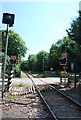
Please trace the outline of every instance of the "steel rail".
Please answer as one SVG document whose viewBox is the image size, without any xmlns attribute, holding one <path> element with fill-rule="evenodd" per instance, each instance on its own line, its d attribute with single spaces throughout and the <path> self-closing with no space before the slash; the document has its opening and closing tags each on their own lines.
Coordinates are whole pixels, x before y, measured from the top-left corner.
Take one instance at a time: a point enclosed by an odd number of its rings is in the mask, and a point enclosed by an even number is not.
<svg viewBox="0 0 81 120">
<path fill-rule="evenodd" d="M 32 79 L 33 78 L 30 78 L 34 85 L 36 90 L 39 95 L 45 106 L 49 112 L 53 120 L 58 120 L 58 119 L 54 113 L 51 109 L 50 107 L 44 98 L 41 93 L 38 89 L 37 86 Z M 27 73 L 25 74 L 29 77 Z"/>
<path fill-rule="evenodd" d="M 51 87 L 59 93 L 72 102 L 76 105 L 81 109 L 81 104 L 74 100 L 70 97 L 66 95 L 57 89 L 53 86 L 49 84 L 50 88 Z"/>
<path fill-rule="evenodd" d="M 66 95 L 62 92 L 57 89 L 53 86 L 49 84 L 46 82 L 45 82 L 38 77 L 37 78 L 43 82 L 48 84 L 48 86 L 52 87 L 52 88 L 62 95 L 70 101 L 74 103 L 76 105 L 81 109 L 81 104 L 74 100 L 70 97 Z M 31 74 L 29 75 L 31 75 L 36 78 L 37 77 Z"/>
</svg>

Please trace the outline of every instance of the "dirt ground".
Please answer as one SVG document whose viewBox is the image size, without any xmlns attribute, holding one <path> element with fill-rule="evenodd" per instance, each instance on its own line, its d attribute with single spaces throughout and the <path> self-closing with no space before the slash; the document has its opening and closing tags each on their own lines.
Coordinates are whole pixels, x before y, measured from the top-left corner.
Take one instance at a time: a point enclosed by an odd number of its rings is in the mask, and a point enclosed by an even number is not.
<svg viewBox="0 0 81 120">
<path fill-rule="evenodd" d="M 9 118 L 7 119 L 12 118 L 36 118 L 41 120 L 45 119 L 46 120 L 50 120 L 50 118 L 47 112 L 46 111 L 46 110 L 42 104 L 40 100 L 40 99 L 37 94 L 30 94 L 19 96 L 18 98 L 14 98 L 13 100 L 13 98 L 9 99 L 11 97 L 7 94 L 6 93 L 4 97 L 8 99 L 8 101 L 2 105 L 0 104 L 1 109 L 2 107 L 2 117 L 5 118 Z M 69 87 L 65 88 L 61 88 L 58 90 L 60 90 L 65 93 L 65 94 L 70 96 L 71 98 L 75 100 L 81 104 L 81 88 L 79 87 L 75 88 Z"/>
<path fill-rule="evenodd" d="M 40 99 L 37 94 L 37 93 L 35 94 L 29 94 L 20 96 L 17 98 L 16 98 L 12 100 L 14 101 L 10 100 L 1 105 L 0 106 L 1 108 L 2 106 L 2 117 L 3 119 L 1 120 L 9 120 L 7 119 L 11 120 L 14 119 L 14 120 L 16 119 L 21 120 L 21 119 L 23 120 L 24 118 L 29 119 L 37 119 L 41 120 L 45 119 L 46 120 L 50 120 L 48 112 L 47 112 L 42 103 Z M 5 96 L 9 98 L 11 96 L 7 95 L 9 96 Z"/>
</svg>

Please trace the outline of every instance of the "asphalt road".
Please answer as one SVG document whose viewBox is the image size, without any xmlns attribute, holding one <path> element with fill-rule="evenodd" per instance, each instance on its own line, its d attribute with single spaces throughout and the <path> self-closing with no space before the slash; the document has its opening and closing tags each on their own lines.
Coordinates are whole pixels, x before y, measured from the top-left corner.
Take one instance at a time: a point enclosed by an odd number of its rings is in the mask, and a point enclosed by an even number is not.
<svg viewBox="0 0 81 120">
<path fill-rule="evenodd" d="M 60 78 L 59 77 L 55 77 L 53 78 L 39 78 L 41 79 L 36 78 L 32 78 L 34 81 L 36 85 L 41 84 L 50 83 L 48 84 L 53 84 L 57 82 L 60 82 Z M 32 81 L 28 78 L 13 78 L 12 80 L 12 84 L 20 84 L 22 82 L 24 84 L 28 84 L 26 85 L 31 84 L 32 84 Z"/>
</svg>

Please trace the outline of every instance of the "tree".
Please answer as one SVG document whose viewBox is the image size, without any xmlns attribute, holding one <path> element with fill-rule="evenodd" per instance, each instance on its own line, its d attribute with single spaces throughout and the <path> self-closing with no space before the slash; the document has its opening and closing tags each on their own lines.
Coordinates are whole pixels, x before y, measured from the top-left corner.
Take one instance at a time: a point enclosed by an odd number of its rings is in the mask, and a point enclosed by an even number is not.
<svg viewBox="0 0 81 120">
<path fill-rule="evenodd" d="M 30 71 L 34 71 L 35 73 L 36 69 L 37 59 L 37 56 L 35 55 L 29 55 L 28 60 L 28 70 Z"/>
<path fill-rule="evenodd" d="M 26 71 L 30 70 L 28 68 L 28 61 L 26 60 L 27 61 L 23 61 L 20 66 L 21 70 Z"/>
<path fill-rule="evenodd" d="M 31 56 L 30 54 L 27 61 L 22 62 L 21 67 L 22 70 L 25 70 L 33 72 L 42 72 L 43 70 L 43 60 L 44 58 L 44 63 L 45 69 L 46 71 L 48 57 L 48 53 L 44 51 L 40 51 L 38 54 L 34 55 L 32 54 Z"/>
<path fill-rule="evenodd" d="M 70 69 L 71 63 L 74 63 L 75 65 L 75 71 L 79 71 L 80 66 L 79 68 L 80 60 L 78 62 L 78 60 L 80 57 L 79 49 L 78 48 L 78 44 L 74 41 L 72 40 L 68 37 L 64 37 L 63 39 L 59 40 L 54 44 L 53 43 L 50 49 L 49 58 L 49 67 L 53 67 L 55 69 L 53 70 L 58 70 L 63 69 L 63 67 L 59 65 L 59 58 L 60 58 L 62 54 L 67 53 L 68 57 L 68 66 L 67 64 L 68 68 L 68 71 L 71 71 L 71 67 Z"/>
<path fill-rule="evenodd" d="M 14 56 L 16 56 L 18 60 L 18 63 L 15 68 L 16 73 L 18 73 L 19 72 L 19 74 L 17 75 L 20 76 L 20 72 L 19 71 L 20 71 L 21 58 L 25 56 L 27 49 L 26 45 L 25 47 L 25 42 L 22 40 L 20 36 L 13 31 L 11 30 L 9 30 L 8 35 L 8 45 L 7 54 L 9 57 Z M 6 40 L 6 33 L 5 31 L 2 37 L 2 52 L 5 52 Z M 9 66 L 9 63 L 8 64 Z"/>
<path fill-rule="evenodd" d="M 76 53 L 77 53 L 75 58 L 76 60 L 76 64 L 77 66 L 81 66 L 81 11 L 79 11 L 79 17 L 78 17 L 74 20 L 72 21 L 71 26 L 71 27 L 66 30 L 68 35 L 71 40 L 75 41 L 78 47 L 77 51 L 76 49 Z M 80 70 L 80 67 L 77 67 L 77 70 Z"/>
<path fill-rule="evenodd" d="M 77 42 L 80 48 L 81 42 L 81 11 L 79 11 L 79 17 L 78 17 L 74 20 L 72 21 L 71 26 L 69 29 L 66 29 L 67 33 L 70 38 L 71 39 Z"/>
<path fill-rule="evenodd" d="M 51 67 L 55 70 L 57 70 L 58 67 L 59 69 L 59 57 L 58 50 L 58 46 L 55 45 L 57 44 L 52 44 L 51 49 L 50 47 L 49 57 L 48 61 L 49 59 L 48 65 L 49 63 L 49 71 Z"/>
<path fill-rule="evenodd" d="M 48 58 L 48 53 L 47 52 L 42 50 L 43 51 L 40 51 L 37 55 L 37 71 L 42 72 L 43 70 L 43 58 L 44 60 L 44 68 L 46 71 L 47 63 L 46 65 Z"/>
<path fill-rule="evenodd" d="M 25 43 L 18 34 L 14 33 L 14 31 L 10 30 L 9 29 L 8 36 L 8 51 L 7 49 L 8 53 L 7 51 L 8 56 L 18 56 L 16 57 L 20 56 L 21 59 L 22 55 L 24 57 L 26 53 L 27 49 L 27 46 L 26 48 Z M 5 32 L 2 38 L 2 52 L 5 52 L 6 38 L 6 34 Z"/>
</svg>

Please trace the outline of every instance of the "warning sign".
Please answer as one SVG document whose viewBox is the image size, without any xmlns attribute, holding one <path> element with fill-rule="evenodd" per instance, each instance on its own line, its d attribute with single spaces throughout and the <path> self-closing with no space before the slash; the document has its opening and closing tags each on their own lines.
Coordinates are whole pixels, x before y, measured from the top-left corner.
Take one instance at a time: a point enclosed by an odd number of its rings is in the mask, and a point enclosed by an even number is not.
<svg viewBox="0 0 81 120">
<path fill-rule="evenodd" d="M 9 64 L 12 65 L 18 64 L 18 58 L 17 60 L 16 56 L 11 56 Z"/>
</svg>

